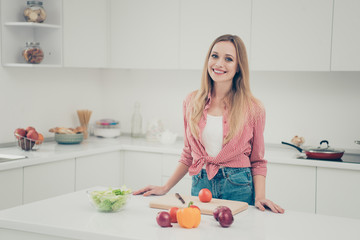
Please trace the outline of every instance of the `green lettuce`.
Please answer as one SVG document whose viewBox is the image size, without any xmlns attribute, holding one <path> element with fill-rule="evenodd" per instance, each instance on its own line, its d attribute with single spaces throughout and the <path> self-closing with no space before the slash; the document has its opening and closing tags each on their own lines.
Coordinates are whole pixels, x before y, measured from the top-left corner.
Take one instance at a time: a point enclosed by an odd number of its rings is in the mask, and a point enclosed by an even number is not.
<svg viewBox="0 0 360 240">
<path fill-rule="evenodd" d="M 101 211 L 107 212 L 116 211 L 123 207 L 126 203 L 128 197 L 131 192 L 131 190 L 126 188 L 126 186 L 124 186 L 119 189 L 114 189 L 110 188 L 106 190 L 102 191 L 92 191 L 90 194 L 94 204 L 95 204 L 97 208 Z"/>
</svg>

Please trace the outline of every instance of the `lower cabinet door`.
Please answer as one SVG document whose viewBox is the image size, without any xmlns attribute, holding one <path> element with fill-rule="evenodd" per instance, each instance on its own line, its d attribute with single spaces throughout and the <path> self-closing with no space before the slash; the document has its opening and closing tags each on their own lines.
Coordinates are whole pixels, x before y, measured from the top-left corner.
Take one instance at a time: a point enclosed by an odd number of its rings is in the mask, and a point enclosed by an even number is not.
<svg viewBox="0 0 360 240">
<path fill-rule="evenodd" d="M 0 206 L 0 210 L 3 209 L 17 206 L 22 204 L 23 174 L 23 168 L 19 168 L 15 169 L 0 171 L 0 189 L 1 195 Z"/>
<path fill-rule="evenodd" d="M 177 167 L 179 163 L 180 155 L 174 154 L 163 154 L 162 169 L 162 185 L 164 185 L 172 175 Z M 192 184 L 191 177 L 187 174 L 168 192 L 171 193 L 175 193 L 177 192 L 181 194 L 187 195 L 191 196 L 191 188 Z"/>
<path fill-rule="evenodd" d="M 187 178 L 185 177 L 179 181 L 169 192 L 170 193 L 178 193 L 181 195 L 190 196 L 191 194 L 191 190 L 192 182 L 191 178 Z M 167 177 L 163 176 L 162 179 L 162 183 L 163 185 L 167 182 L 170 177 Z"/>
<path fill-rule="evenodd" d="M 123 180 L 123 176 L 122 172 L 123 170 L 122 153 L 119 151 L 112 152 L 104 153 L 94 155 L 76 158 L 76 190 L 79 190 L 96 186 L 111 187 L 116 187 L 122 185 Z"/>
<path fill-rule="evenodd" d="M 74 191 L 75 181 L 75 159 L 69 159 L 60 161 L 24 167 L 24 203 L 27 203 L 52 197 L 72 192 Z"/>
<path fill-rule="evenodd" d="M 268 171 L 266 179 L 266 197 L 282 207 L 286 210 L 291 210 L 315 213 L 316 181 L 316 167 L 303 166 L 282 164 L 268 163 Z"/>
<path fill-rule="evenodd" d="M 156 153 L 145 152 L 125 151 L 124 154 L 124 184 L 128 187 L 135 191 L 148 185 L 161 185 L 162 183 L 161 179 L 162 169 L 162 154 Z"/>
<path fill-rule="evenodd" d="M 358 170 L 335 169 L 318 167 L 317 172 L 317 198 L 316 209 L 319 214 L 331 215 L 335 216 L 356 218 L 360 219 L 360 209 L 359 205 L 360 201 L 360 171 Z"/>
</svg>

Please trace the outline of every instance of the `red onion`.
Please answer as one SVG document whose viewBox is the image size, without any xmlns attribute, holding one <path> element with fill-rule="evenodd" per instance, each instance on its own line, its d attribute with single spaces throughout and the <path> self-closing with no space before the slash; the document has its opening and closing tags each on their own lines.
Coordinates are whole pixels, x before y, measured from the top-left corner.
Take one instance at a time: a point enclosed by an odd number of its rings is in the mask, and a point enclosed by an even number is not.
<svg viewBox="0 0 360 240">
<path fill-rule="evenodd" d="M 171 222 L 171 218 L 169 213 L 165 211 L 161 211 L 163 212 L 158 212 L 156 219 L 158 224 L 162 227 L 172 227 Z"/>
<path fill-rule="evenodd" d="M 221 226 L 224 227 L 228 227 L 233 223 L 234 219 L 232 213 L 228 211 L 223 211 L 219 213 L 218 220 Z"/>
<path fill-rule="evenodd" d="M 218 217 L 220 212 L 225 211 L 227 211 L 231 213 L 231 212 L 230 208 L 229 208 L 225 206 L 219 206 L 213 211 L 213 215 L 216 220 L 217 221 L 218 221 Z"/>
</svg>

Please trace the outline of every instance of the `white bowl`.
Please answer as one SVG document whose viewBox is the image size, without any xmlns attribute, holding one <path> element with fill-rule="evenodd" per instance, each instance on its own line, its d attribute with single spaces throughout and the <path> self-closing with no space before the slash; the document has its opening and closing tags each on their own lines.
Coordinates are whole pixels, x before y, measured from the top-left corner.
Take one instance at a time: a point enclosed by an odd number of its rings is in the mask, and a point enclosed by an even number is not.
<svg viewBox="0 0 360 240">
<path fill-rule="evenodd" d="M 121 129 L 119 128 L 101 128 L 95 127 L 94 130 L 94 135 L 100 137 L 109 138 L 113 138 L 117 137 L 121 135 Z"/>
</svg>

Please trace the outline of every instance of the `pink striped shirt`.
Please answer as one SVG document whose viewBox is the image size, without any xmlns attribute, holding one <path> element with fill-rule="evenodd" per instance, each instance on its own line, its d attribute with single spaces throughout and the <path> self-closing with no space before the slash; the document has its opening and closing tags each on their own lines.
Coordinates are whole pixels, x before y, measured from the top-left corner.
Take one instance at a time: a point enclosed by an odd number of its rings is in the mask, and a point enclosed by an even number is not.
<svg viewBox="0 0 360 240">
<path fill-rule="evenodd" d="M 187 108 L 190 102 L 192 93 L 191 95 L 190 93 L 184 101 L 183 106 L 184 126 L 185 130 L 184 139 L 184 147 L 179 162 L 189 166 L 188 172 L 190 176 L 198 174 L 206 162 L 206 170 L 209 179 L 212 179 L 216 174 L 221 166 L 226 167 L 251 167 L 252 175 L 261 175 L 266 176 L 267 170 L 267 162 L 264 158 L 264 151 L 265 151 L 263 134 L 265 125 L 265 109 L 255 104 L 254 104 L 256 115 L 253 119 L 249 119 L 245 122 L 243 132 L 234 136 L 229 142 L 223 145 L 221 150 L 216 157 L 209 156 L 206 151 L 201 138 L 203 130 L 206 124 L 207 118 L 207 112 L 210 106 L 211 98 L 210 93 L 204 109 L 203 114 L 199 122 L 199 136 L 197 140 L 191 133 L 189 124 L 187 118 Z M 223 139 L 227 136 L 229 130 L 228 113 L 226 108 L 223 114 Z"/>
</svg>

